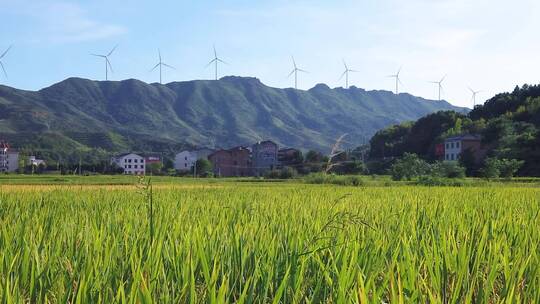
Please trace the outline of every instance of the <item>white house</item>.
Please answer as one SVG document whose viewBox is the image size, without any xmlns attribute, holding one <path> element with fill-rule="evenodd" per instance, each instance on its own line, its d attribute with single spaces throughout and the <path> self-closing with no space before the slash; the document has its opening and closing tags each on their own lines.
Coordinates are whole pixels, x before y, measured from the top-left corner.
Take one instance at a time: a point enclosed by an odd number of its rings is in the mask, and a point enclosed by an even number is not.
<svg viewBox="0 0 540 304">
<path fill-rule="evenodd" d="M 481 137 L 477 135 L 466 134 L 458 136 L 450 137 L 445 140 L 444 145 L 445 161 L 458 161 L 463 151 L 471 150 L 476 158 L 482 157 L 478 153 L 482 152 L 481 145 Z"/>
<path fill-rule="evenodd" d="M 4 144 L 0 145 L 0 172 L 14 172 L 18 170 L 19 164 L 19 153 L 15 151 L 11 150 L 7 144 Z"/>
<path fill-rule="evenodd" d="M 175 156 L 174 166 L 175 170 L 182 171 L 191 171 L 193 167 L 198 159 L 207 159 L 209 154 L 213 153 L 213 150 L 204 148 L 192 151 L 183 151 L 179 153 Z"/>
<path fill-rule="evenodd" d="M 119 167 L 124 169 L 124 174 L 132 174 L 141 175 L 145 174 L 145 158 L 137 154 L 131 153 L 125 153 L 127 154 L 122 154 L 112 158 L 110 162 L 115 164 Z"/>
<path fill-rule="evenodd" d="M 37 159 L 36 156 L 30 156 L 29 159 L 29 165 L 36 167 L 42 166 L 40 165 L 46 166 L 46 165 L 45 161 L 41 159 Z"/>
</svg>

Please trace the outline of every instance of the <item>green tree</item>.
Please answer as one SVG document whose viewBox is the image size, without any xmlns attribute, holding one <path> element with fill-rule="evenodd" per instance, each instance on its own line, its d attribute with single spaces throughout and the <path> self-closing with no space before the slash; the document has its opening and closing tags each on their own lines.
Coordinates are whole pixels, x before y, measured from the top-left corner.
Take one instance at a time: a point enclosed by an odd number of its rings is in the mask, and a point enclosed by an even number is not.
<svg viewBox="0 0 540 304">
<path fill-rule="evenodd" d="M 159 162 L 154 162 L 156 163 L 151 163 L 146 166 L 146 173 L 148 174 L 157 175 L 161 173 L 163 168 L 163 163 Z"/>
<path fill-rule="evenodd" d="M 196 162 L 195 167 L 197 176 L 201 176 L 205 177 L 210 175 L 212 174 L 213 166 L 211 162 L 209 160 L 200 158 Z"/>
<path fill-rule="evenodd" d="M 416 154 L 410 153 L 405 153 L 403 157 L 399 159 L 392 165 L 391 170 L 391 175 L 394 180 L 411 180 L 414 178 L 427 174 L 430 170 L 429 164 L 420 158 Z"/>
</svg>

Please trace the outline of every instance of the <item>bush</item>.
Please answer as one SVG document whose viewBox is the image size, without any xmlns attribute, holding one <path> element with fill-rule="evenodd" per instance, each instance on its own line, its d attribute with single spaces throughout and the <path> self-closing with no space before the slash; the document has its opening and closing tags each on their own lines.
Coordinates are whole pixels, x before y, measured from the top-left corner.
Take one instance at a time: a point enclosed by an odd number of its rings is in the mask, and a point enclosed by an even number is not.
<svg viewBox="0 0 540 304">
<path fill-rule="evenodd" d="M 365 184 L 364 180 L 358 176 L 339 176 L 331 174 L 315 173 L 317 174 L 311 174 L 305 177 L 304 176 L 304 181 L 309 184 L 332 184 L 346 186 L 364 186 Z"/>
<path fill-rule="evenodd" d="M 280 170 L 272 170 L 268 171 L 264 174 L 264 178 L 267 179 L 289 179 L 293 178 L 297 176 L 297 172 L 294 168 L 290 167 L 285 167 Z"/>
<path fill-rule="evenodd" d="M 280 170 L 280 176 L 278 176 L 282 179 L 289 179 L 293 178 L 297 176 L 297 172 L 294 168 L 290 167 L 285 167 Z"/>
<path fill-rule="evenodd" d="M 415 154 L 409 153 L 405 153 L 403 157 L 395 162 L 392 166 L 390 170 L 393 180 L 408 180 L 425 175 L 430 171 L 430 165 L 425 161 L 420 158 Z"/>
<path fill-rule="evenodd" d="M 457 163 L 455 162 L 437 162 L 431 166 L 430 175 L 434 177 L 451 178 L 464 178 L 466 175 L 466 169 Z"/>
<path fill-rule="evenodd" d="M 434 176 L 421 176 L 415 184 L 425 186 L 449 186 L 456 187 L 463 186 L 464 182 L 460 180 L 455 179 L 451 179 Z"/>
<path fill-rule="evenodd" d="M 484 166 L 481 171 L 482 176 L 488 179 L 502 177 L 509 179 L 513 177 L 525 162 L 514 159 L 507 159 L 487 158 L 484 163 Z"/>
</svg>

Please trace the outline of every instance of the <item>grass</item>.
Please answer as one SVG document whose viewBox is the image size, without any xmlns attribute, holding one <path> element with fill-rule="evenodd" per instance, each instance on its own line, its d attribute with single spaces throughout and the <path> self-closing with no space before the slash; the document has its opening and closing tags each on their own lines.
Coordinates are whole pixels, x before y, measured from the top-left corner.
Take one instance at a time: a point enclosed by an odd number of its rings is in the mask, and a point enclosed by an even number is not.
<svg viewBox="0 0 540 304">
<path fill-rule="evenodd" d="M 538 303 L 540 299 L 540 220 L 539 189 L 532 187 L 425 187 L 402 185 L 398 187 L 358 187 L 304 184 L 300 181 L 275 183 L 239 182 L 222 180 L 157 179 L 151 194 L 153 211 L 149 214 L 149 196 L 141 194 L 132 177 L 130 185 L 99 185 L 106 178 L 93 177 L 93 184 L 83 178 L 72 184 L 40 185 L 0 184 L 0 297 L 4 303 L 32 302 L 111 303 L 179 303 L 194 302 L 349 303 Z"/>
</svg>

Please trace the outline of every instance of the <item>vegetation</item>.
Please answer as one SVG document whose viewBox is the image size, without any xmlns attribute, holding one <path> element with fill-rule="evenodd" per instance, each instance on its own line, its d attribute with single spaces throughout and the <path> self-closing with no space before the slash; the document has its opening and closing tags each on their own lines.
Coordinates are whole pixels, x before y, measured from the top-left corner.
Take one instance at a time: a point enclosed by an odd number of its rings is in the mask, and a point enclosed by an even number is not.
<svg viewBox="0 0 540 304">
<path fill-rule="evenodd" d="M 0 86 L 0 140 L 5 140 L 18 149 L 24 148 L 48 161 L 61 159 L 65 162 L 72 154 L 76 159 L 68 163 L 78 163 L 79 153 L 90 154 L 82 158 L 84 162 L 97 151 L 120 152 L 131 151 L 162 152 L 167 155 L 182 149 L 211 145 L 226 147 L 258 141 L 261 137 L 271 139 L 285 146 L 325 151 L 333 142 L 336 134 L 349 133 L 355 141 L 370 136 L 378 129 L 391 123 L 414 119 L 439 110 L 461 110 L 445 102 L 431 102 L 405 94 L 395 95 L 390 92 L 369 92 L 358 88 L 342 89 L 333 89 L 320 85 L 308 91 L 300 91 L 267 87 L 256 78 L 226 77 L 218 81 L 193 81 L 169 83 L 165 85 L 149 84 L 134 80 L 100 82 L 76 78 L 70 78 L 37 92 L 26 91 Z"/>
<path fill-rule="evenodd" d="M 186 178 L 182 184 L 161 181 L 165 179 L 157 176 L 152 190 L 148 184 L 107 186 L 85 185 L 28 186 L 0 184 L 0 297 L 6 303 L 43 303 L 47 302 L 92 303 L 140 303 L 235 302 L 244 303 L 279 302 L 344 303 L 350 302 L 375 303 L 535 303 L 540 297 L 540 230 L 536 229 L 540 212 L 537 200 L 539 188 L 495 188 L 349 187 L 268 183 L 264 187 L 244 183 L 197 181 Z"/>
</svg>

